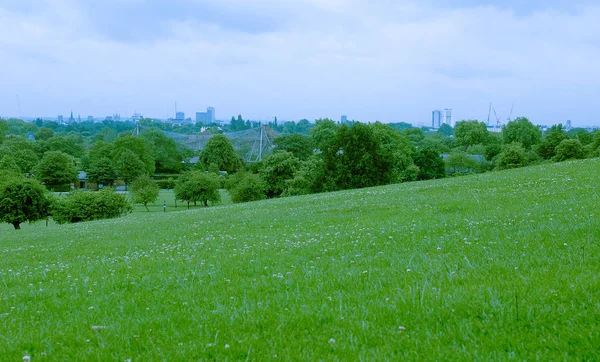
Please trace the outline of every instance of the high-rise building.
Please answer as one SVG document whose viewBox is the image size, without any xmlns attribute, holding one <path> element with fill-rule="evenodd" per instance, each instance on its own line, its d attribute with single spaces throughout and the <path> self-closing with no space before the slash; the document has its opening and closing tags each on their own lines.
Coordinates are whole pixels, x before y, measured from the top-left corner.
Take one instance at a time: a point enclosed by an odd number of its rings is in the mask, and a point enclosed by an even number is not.
<svg viewBox="0 0 600 362">
<path fill-rule="evenodd" d="M 183 112 L 176 112 L 176 115 L 175 120 L 179 121 L 183 121 L 185 118 L 185 113 Z"/>
<path fill-rule="evenodd" d="M 63 124 L 64 123 L 64 119 L 63 115 L 59 115 L 57 118 L 57 120 L 59 124 Z"/>
<path fill-rule="evenodd" d="M 436 110 L 432 111 L 432 128 L 436 129 L 440 128 L 442 121 L 442 112 L 439 110 Z"/>
<path fill-rule="evenodd" d="M 448 124 L 446 125 L 452 126 L 452 109 L 444 109 L 444 118 L 443 123 Z"/>
<path fill-rule="evenodd" d="M 215 108 L 213 107 L 208 107 L 207 110 L 208 117 L 211 123 L 215 122 Z"/>
<path fill-rule="evenodd" d="M 348 122 L 347 117 L 346 115 L 343 115 L 342 114 L 341 119 L 340 123 L 343 124 L 347 123 Z"/>
<path fill-rule="evenodd" d="M 196 112 L 196 122 L 198 123 L 202 123 L 208 125 L 213 123 L 216 121 L 215 114 L 215 108 L 213 107 L 208 107 L 206 112 Z"/>
</svg>

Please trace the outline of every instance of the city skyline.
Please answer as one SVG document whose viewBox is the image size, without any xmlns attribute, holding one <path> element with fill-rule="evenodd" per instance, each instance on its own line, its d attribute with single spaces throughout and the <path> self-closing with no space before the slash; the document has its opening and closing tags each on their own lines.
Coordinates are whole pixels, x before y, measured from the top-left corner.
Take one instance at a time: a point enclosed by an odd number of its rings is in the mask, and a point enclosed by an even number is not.
<svg viewBox="0 0 600 362">
<path fill-rule="evenodd" d="M 593 1 L 435 0 L 426 1 L 307 0 L 289 1 L 259 0 L 251 3 L 239 0 L 222 1 L 184 0 L 167 3 L 149 0 L 88 2 L 71 0 L 0 1 L 0 22 L 13 31 L 0 33 L 0 50 L 9 56 L 0 58 L 4 86 L 0 90 L 0 116 L 5 117 L 55 117 L 72 109 L 78 114 L 108 115 L 140 113 L 150 118 L 174 118 L 176 101 L 190 119 L 208 103 L 219 111 L 222 119 L 239 114 L 252 119 L 337 119 L 343 114 L 363 122 L 405 122 L 429 125 L 433 109 L 453 108 L 453 120 L 476 119 L 486 123 L 490 101 L 504 124 L 514 103 L 513 119 L 525 115 L 534 123 L 548 125 L 572 120 L 573 126 L 596 126 L 596 96 L 600 91 L 600 71 L 594 62 L 600 54 L 600 5 Z"/>
</svg>

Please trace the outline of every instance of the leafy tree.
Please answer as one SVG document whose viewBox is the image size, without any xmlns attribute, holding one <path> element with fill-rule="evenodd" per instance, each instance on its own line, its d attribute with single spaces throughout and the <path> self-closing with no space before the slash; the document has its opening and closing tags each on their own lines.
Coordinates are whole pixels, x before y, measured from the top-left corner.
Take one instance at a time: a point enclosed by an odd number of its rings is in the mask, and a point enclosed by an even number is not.
<svg viewBox="0 0 600 362">
<path fill-rule="evenodd" d="M 492 160 L 498 155 L 502 152 L 502 146 L 498 144 L 492 143 L 494 144 L 488 144 L 485 148 L 483 154 L 486 159 L 486 160 L 490 161 Z"/>
<path fill-rule="evenodd" d="M 323 180 L 324 176 L 323 163 L 322 159 L 316 155 L 314 155 L 307 160 L 301 163 L 300 167 L 292 179 L 286 180 L 286 188 L 282 196 L 289 196 L 304 195 L 323 191 L 324 187 Z"/>
<path fill-rule="evenodd" d="M 373 136 L 378 146 L 378 153 L 390 162 L 390 172 L 386 175 L 382 175 L 381 184 L 384 184 L 401 181 L 412 181 L 416 180 L 418 172 L 415 173 L 415 169 L 410 166 L 414 166 L 412 156 L 414 152 L 414 148 L 409 139 L 399 132 L 390 127 L 379 122 L 369 125 L 373 133 Z"/>
<path fill-rule="evenodd" d="M 265 194 L 270 198 L 281 196 L 286 187 L 286 181 L 293 178 L 300 165 L 300 162 L 292 153 L 284 151 L 280 151 L 272 154 L 265 159 L 263 165 L 261 172 L 261 177 L 266 186 Z"/>
<path fill-rule="evenodd" d="M 556 154 L 553 158 L 553 161 L 558 162 L 570 159 L 581 159 L 585 158 L 585 155 L 583 147 L 581 143 L 578 139 L 564 139 L 556 148 Z"/>
<path fill-rule="evenodd" d="M 207 208 L 211 202 L 213 204 L 221 202 L 220 194 L 218 190 L 219 186 L 219 182 L 216 175 L 203 172 L 204 171 L 193 171 L 182 174 L 177 183 L 174 189 L 175 195 L 178 200 L 182 200 L 187 202 L 189 208 L 192 201 L 195 206 L 197 202 L 201 202 Z"/>
<path fill-rule="evenodd" d="M 113 165 L 111 161 L 108 157 L 104 157 L 91 161 L 87 169 L 87 177 L 89 181 L 94 183 L 101 184 L 105 186 L 112 186 L 114 182 L 117 178 L 117 174 Z"/>
<path fill-rule="evenodd" d="M 416 146 L 418 144 L 424 139 L 424 131 L 419 128 L 410 128 L 402 130 L 402 135 L 403 135 L 410 140 L 412 144 Z"/>
<path fill-rule="evenodd" d="M 337 131 L 339 127 L 334 121 L 326 118 L 327 119 L 322 119 L 316 120 L 315 125 L 310 131 L 310 135 L 317 149 L 325 153 L 329 148 L 333 147 Z"/>
<path fill-rule="evenodd" d="M 8 130 L 8 124 L 6 120 L 0 118 L 0 144 L 2 143 Z"/>
<path fill-rule="evenodd" d="M 121 179 L 127 184 L 139 177 L 143 175 L 147 175 L 147 165 L 139 158 L 137 154 L 130 150 L 127 149 L 118 154 L 118 155 L 114 162 L 116 171 L 117 171 L 117 176 Z"/>
<path fill-rule="evenodd" d="M 147 140 L 151 146 L 152 154 L 155 161 L 156 172 L 163 173 L 178 173 L 181 171 L 183 158 L 178 146 L 176 142 L 171 138 L 167 136 L 161 131 L 157 129 L 153 129 L 142 132 L 141 136 Z"/>
<path fill-rule="evenodd" d="M 508 122 L 502 129 L 502 135 L 504 144 L 509 144 L 515 142 L 520 142 L 525 150 L 530 150 L 535 145 L 540 143 L 542 138 L 542 131 L 525 117 L 521 117 Z"/>
<path fill-rule="evenodd" d="M 310 138 L 300 134 L 294 134 L 282 136 L 275 138 L 273 142 L 277 149 L 287 151 L 291 153 L 300 160 L 306 160 L 313 154 L 314 146 L 313 142 Z"/>
<path fill-rule="evenodd" d="M 20 224 L 27 222 L 31 223 L 48 217 L 50 203 L 46 195 L 46 190 L 38 181 L 21 177 L 12 177 L 0 183 L 0 221 L 13 225 L 14 229 L 20 229 Z"/>
<path fill-rule="evenodd" d="M 414 164 L 419 168 L 419 172 L 417 176 L 417 180 L 425 180 L 436 179 L 445 177 L 445 163 L 439 152 L 432 147 L 418 149 L 414 156 Z"/>
<path fill-rule="evenodd" d="M 114 143 L 111 154 L 111 158 L 115 164 L 118 164 L 117 160 L 122 159 L 121 154 L 127 151 L 133 152 L 144 165 L 144 172 L 151 176 L 155 171 L 155 163 L 150 146 L 147 140 L 141 137 L 127 136 L 118 138 Z M 132 178 L 135 179 L 139 174 Z"/>
<path fill-rule="evenodd" d="M 455 151 L 450 154 L 446 160 L 446 166 L 451 174 L 458 173 L 468 173 L 476 171 L 479 169 L 479 163 L 470 155 L 463 151 Z"/>
<path fill-rule="evenodd" d="M 438 130 L 438 133 L 442 134 L 448 137 L 453 135 L 454 133 L 454 129 L 449 125 L 445 123 L 443 124 L 442 124 Z"/>
<path fill-rule="evenodd" d="M 499 154 L 496 163 L 497 163 L 496 167 L 500 170 L 505 169 L 510 169 L 514 168 L 523 167 L 527 165 L 528 158 L 525 151 L 520 143 L 513 143 L 506 146 L 505 147 L 502 153 Z"/>
<path fill-rule="evenodd" d="M 0 159 L 0 182 L 6 179 L 14 177 L 22 176 L 22 171 L 16 163 L 14 159 L 10 155 L 6 155 Z"/>
<path fill-rule="evenodd" d="M 73 161 L 72 157 L 60 151 L 48 151 L 44 156 L 40 162 L 34 167 L 33 172 L 36 178 L 46 185 L 60 185 L 74 182 L 77 178 L 78 173 Z"/>
<path fill-rule="evenodd" d="M 256 201 L 266 199 L 265 191 L 266 187 L 264 183 L 260 178 L 259 175 L 243 172 L 239 172 L 232 177 L 233 179 L 228 184 L 228 190 L 231 196 L 232 202 L 237 203 Z"/>
<path fill-rule="evenodd" d="M 34 133 L 34 136 L 36 140 L 41 141 L 46 141 L 52 137 L 54 136 L 54 130 L 49 128 L 43 127 L 41 127 L 38 131 Z"/>
<path fill-rule="evenodd" d="M 557 125 L 553 125 L 548 132 L 536 149 L 537 153 L 544 159 L 549 159 L 553 158 L 556 154 L 556 147 L 564 140 L 569 139 L 569 137 L 563 129 L 562 124 Z"/>
<path fill-rule="evenodd" d="M 489 132 L 485 123 L 474 120 L 467 121 L 461 121 L 456 124 L 454 131 L 454 135 L 459 145 L 464 146 L 466 152 L 469 147 L 473 145 L 485 143 L 488 136 Z"/>
<path fill-rule="evenodd" d="M 582 128 L 573 128 L 567 133 L 570 137 L 578 139 L 584 147 L 585 146 L 593 143 L 594 139 L 594 134 Z"/>
<path fill-rule="evenodd" d="M 49 138 L 44 144 L 45 149 L 52 151 L 60 151 L 64 153 L 72 156 L 78 158 L 82 157 L 84 153 L 84 149 L 82 144 L 77 138 L 72 136 L 70 137 L 58 135 L 53 137 Z"/>
<path fill-rule="evenodd" d="M 307 135 L 308 135 L 310 130 L 314 125 L 311 123 L 306 119 L 303 119 L 296 123 L 296 131 L 298 134 Z"/>
<path fill-rule="evenodd" d="M 132 182 L 130 191 L 131 193 L 133 203 L 138 203 L 143 204 L 147 211 L 150 211 L 147 205 L 148 203 L 156 201 L 159 195 L 159 189 L 158 185 L 151 180 L 149 176 L 143 175 Z"/>
<path fill-rule="evenodd" d="M 72 191 L 67 195 L 56 198 L 52 204 L 52 217 L 58 224 L 84 222 L 88 221 L 115 218 L 120 217 L 129 213 L 133 210 L 130 202 L 125 195 L 116 193 L 112 188 L 105 188 L 98 192 Z"/>
<path fill-rule="evenodd" d="M 207 143 L 205 148 L 200 155 L 200 162 L 206 167 L 212 164 L 216 164 L 221 171 L 234 172 L 238 170 L 242 167 L 242 162 L 232 145 L 229 139 L 223 135 L 214 135 Z"/>
</svg>

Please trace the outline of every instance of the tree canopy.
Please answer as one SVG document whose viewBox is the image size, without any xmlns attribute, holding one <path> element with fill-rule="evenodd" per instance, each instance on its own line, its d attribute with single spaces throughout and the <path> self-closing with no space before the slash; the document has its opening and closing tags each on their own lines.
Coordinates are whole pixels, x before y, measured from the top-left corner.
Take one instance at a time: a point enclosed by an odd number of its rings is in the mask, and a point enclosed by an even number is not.
<svg viewBox="0 0 600 362">
<path fill-rule="evenodd" d="M 515 142 L 520 142 L 525 150 L 530 150 L 535 145 L 541 142 L 542 137 L 542 133 L 540 129 L 529 121 L 526 117 L 520 117 L 508 122 L 502 129 L 503 143 L 508 144 Z"/>
<path fill-rule="evenodd" d="M 73 161 L 72 157 L 60 151 L 50 151 L 45 153 L 42 159 L 34 168 L 33 172 L 36 178 L 46 185 L 59 185 L 75 182 L 78 173 Z"/>
<path fill-rule="evenodd" d="M 485 123 L 474 120 L 468 120 L 462 121 L 456 123 L 454 130 L 454 135 L 459 145 L 464 146 L 466 151 L 470 146 L 478 144 L 482 144 L 486 141 L 489 132 Z"/>
<path fill-rule="evenodd" d="M 20 225 L 25 222 L 34 222 L 46 218 L 49 212 L 50 202 L 46 194 L 46 190 L 37 180 L 20 177 L 12 177 L 0 183 L 0 221 L 12 224 L 15 229 L 20 229 Z"/>
<path fill-rule="evenodd" d="M 200 156 L 200 161 L 207 169 L 211 164 L 215 164 L 218 167 L 220 171 L 234 172 L 239 170 L 242 166 L 242 162 L 232 145 L 229 139 L 223 135 L 214 135 L 207 143 Z"/>
</svg>

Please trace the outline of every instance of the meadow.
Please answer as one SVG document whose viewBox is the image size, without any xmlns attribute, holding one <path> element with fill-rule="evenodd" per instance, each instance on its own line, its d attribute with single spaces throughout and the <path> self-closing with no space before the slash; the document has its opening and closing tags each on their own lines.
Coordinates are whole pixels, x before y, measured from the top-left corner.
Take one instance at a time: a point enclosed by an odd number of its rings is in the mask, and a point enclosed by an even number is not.
<svg viewBox="0 0 600 362">
<path fill-rule="evenodd" d="M 92 360 L 173 361 L 212 360 L 350 360 L 373 361 L 396 360 L 490 361 L 517 360 L 600 360 L 600 158 L 462 177 L 232 205 L 184 210 L 183 205 L 162 214 L 162 199 L 149 212 L 139 210 L 121 219 L 66 225 L 25 224 L 19 232 L 7 224 L 0 226 L 0 361 L 20 361 L 26 353 L 34 361 Z"/>
</svg>

